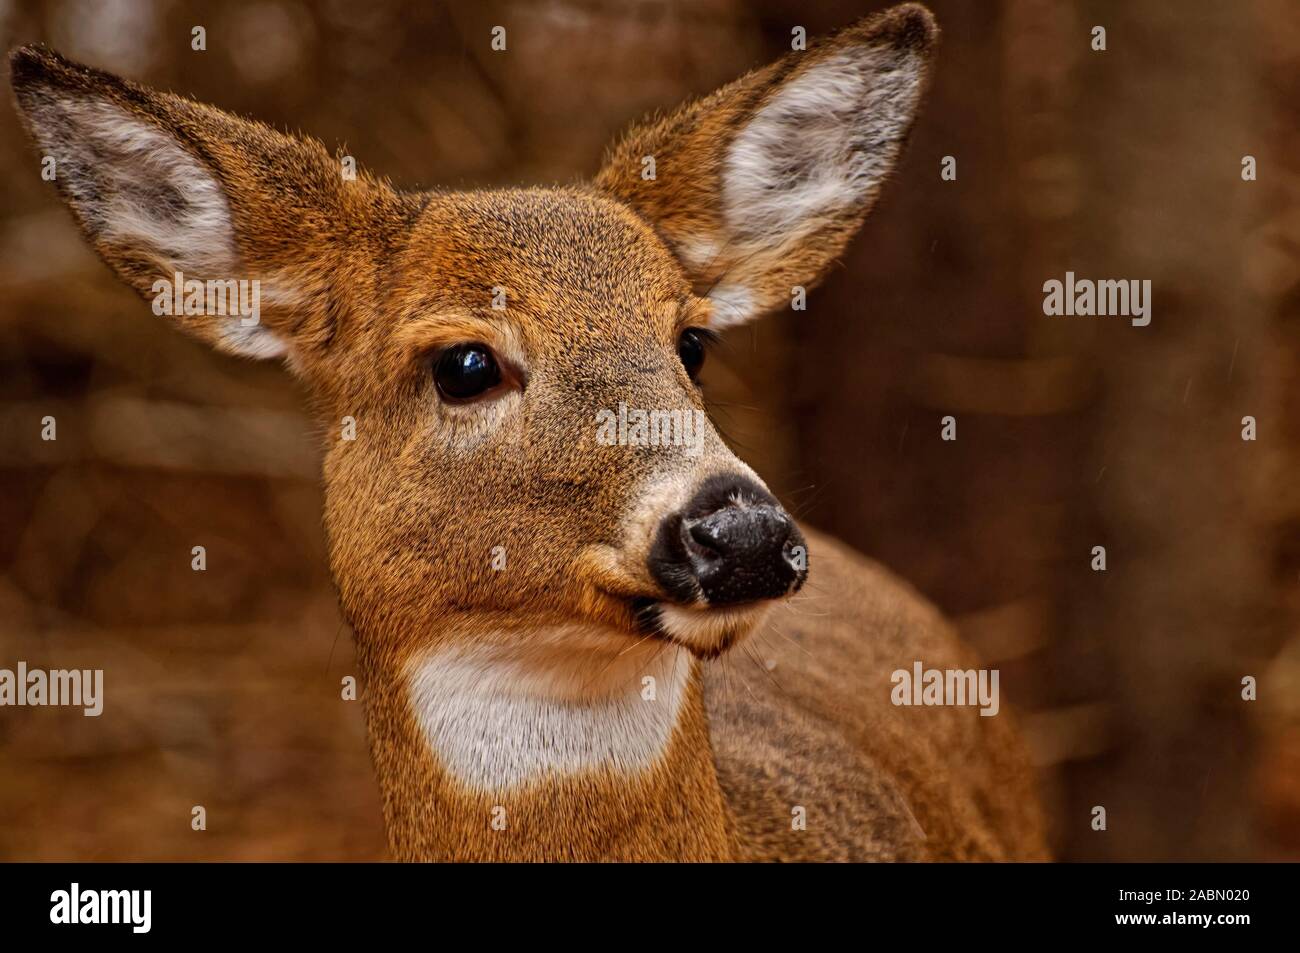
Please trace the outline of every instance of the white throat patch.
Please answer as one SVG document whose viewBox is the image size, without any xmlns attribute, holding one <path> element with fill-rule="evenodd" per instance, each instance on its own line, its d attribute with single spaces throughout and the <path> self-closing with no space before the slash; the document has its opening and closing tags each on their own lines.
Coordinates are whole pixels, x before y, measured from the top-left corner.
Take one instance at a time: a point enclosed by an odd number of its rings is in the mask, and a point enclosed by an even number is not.
<svg viewBox="0 0 1300 953">
<path fill-rule="evenodd" d="M 630 774 L 644 771 L 663 755 L 671 739 L 695 661 L 687 651 L 648 640 L 637 645 L 633 636 L 583 627 L 569 627 L 536 632 L 511 633 L 507 640 L 436 649 L 411 663 L 407 670 L 408 697 L 434 757 L 447 772 L 469 787 L 496 792 L 554 774 L 571 775 L 604 767 Z"/>
</svg>

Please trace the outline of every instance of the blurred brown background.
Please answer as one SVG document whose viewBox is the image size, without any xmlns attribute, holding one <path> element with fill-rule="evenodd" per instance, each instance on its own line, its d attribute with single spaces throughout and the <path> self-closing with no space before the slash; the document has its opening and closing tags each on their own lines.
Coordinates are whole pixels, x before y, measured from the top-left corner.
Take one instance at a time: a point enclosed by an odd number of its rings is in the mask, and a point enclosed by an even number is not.
<svg viewBox="0 0 1300 953">
<path fill-rule="evenodd" d="M 1300 857 L 1300 422 L 1300 68 L 1300 8 L 1286 0 L 1242 2 L 931 1 L 945 32 L 935 84 L 902 167 L 859 240 L 807 308 L 732 334 L 706 373 L 721 427 L 795 511 L 893 567 L 937 602 L 997 667 L 1030 735 L 1060 857 L 1068 859 L 1275 859 Z M 319 517 L 318 457 L 294 383 L 279 369 L 217 356 L 163 325 L 82 244 L 6 103 L 0 128 L 0 666 L 105 668 L 106 709 L 98 720 L 71 709 L 0 709 L 0 859 L 366 859 L 386 856 L 359 704 L 339 699 L 353 656 L 328 577 Z M 549 184 L 592 174 L 605 142 L 630 119 L 711 88 L 788 49 L 793 25 L 815 36 L 885 4 L 780 0 L 566 0 L 466 3 L 48 1 L 0 7 L 4 47 L 41 39 L 77 59 L 324 139 L 405 188 Z M 1071 269 L 1081 277 L 1152 279 L 1153 322 L 1042 316 L 1042 282 Z M 490 51 L 490 28 L 507 26 L 508 53 Z M 208 572 L 190 571 L 190 548 L 208 547 Z M 1259 701 L 1240 700 L 1242 676 L 1259 678 Z M 1109 831 L 1090 830 L 1092 805 L 1108 808 Z M 944 414 L 957 416 L 958 441 L 938 439 Z M 1090 571 L 1092 546 L 1107 546 L 1108 571 Z M 958 181 L 940 181 L 942 156 L 957 157 Z M 43 416 L 58 418 L 58 441 L 39 440 Z M 208 831 L 190 831 L 194 804 L 208 809 Z M 1258 442 L 1240 439 L 1245 414 L 1259 419 Z M 1241 181 L 1245 154 L 1258 158 L 1259 181 Z M 207 28 L 207 52 L 190 50 L 192 26 Z M 1092 26 L 1107 27 L 1107 51 L 1090 50 Z"/>
</svg>

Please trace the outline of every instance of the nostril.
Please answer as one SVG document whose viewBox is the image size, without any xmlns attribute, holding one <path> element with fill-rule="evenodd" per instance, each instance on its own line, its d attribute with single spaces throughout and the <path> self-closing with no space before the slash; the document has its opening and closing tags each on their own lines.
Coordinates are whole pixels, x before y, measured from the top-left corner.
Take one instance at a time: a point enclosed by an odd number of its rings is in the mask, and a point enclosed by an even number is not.
<svg viewBox="0 0 1300 953">
<path fill-rule="evenodd" d="M 727 550 L 723 528 L 717 520 L 711 519 L 706 519 L 683 524 L 690 538 L 694 544 L 693 548 L 699 556 L 710 560 L 723 558 Z"/>
</svg>

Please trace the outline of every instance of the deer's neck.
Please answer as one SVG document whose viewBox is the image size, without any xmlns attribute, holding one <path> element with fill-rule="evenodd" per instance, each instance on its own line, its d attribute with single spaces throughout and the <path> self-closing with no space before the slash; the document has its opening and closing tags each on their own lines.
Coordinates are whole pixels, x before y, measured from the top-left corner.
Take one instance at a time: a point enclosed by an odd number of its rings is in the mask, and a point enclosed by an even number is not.
<svg viewBox="0 0 1300 953">
<path fill-rule="evenodd" d="M 367 688 L 367 716 L 392 848 L 400 859 L 469 860 L 689 860 L 728 859 L 733 853 L 732 829 L 716 778 L 697 662 L 683 650 L 652 642 L 637 644 L 624 635 L 574 627 L 534 632 L 515 632 L 456 642 L 397 659 L 358 638 Z"/>
</svg>

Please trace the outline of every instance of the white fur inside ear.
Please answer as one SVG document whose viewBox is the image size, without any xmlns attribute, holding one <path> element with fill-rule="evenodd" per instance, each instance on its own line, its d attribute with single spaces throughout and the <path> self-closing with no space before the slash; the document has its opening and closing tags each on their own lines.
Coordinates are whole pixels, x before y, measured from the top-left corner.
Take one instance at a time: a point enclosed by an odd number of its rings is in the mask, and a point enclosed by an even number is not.
<svg viewBox="0 0 1300 953">
<path fill-rule="evenodd" d="M 785 84 L 736 136 L 726 155 L 722 181 L 724 218 L 730 233 L 739 241 L 774 246 L 814 228 L 842 213 L 854 213 L 872 198 L 898 156 L 904 136 L 917 106 L 923 79 L 923 58 L 913 51 L 881 46 L 852 48 L 836 54 Z"/>
<path fill-rule="evenodd" d="M 45 152 L 55 158 L 55 174 L 91 234 L 108 252 L 108 257 L 142 261 L 163 280 L 207 281 L 253 280 L 238 273 L 240 263 L 229 204 L 215 173 L 188 151 L 173 135 L 112 102 L 52 95 L 33 106 L 33 128 Z M 212 342 L 229 353 L 256 358 L 281 357 L 288 351 L 283 339 L 259 323 L 246 323 L 244 315 L 213 314 L 182 319 L 213 321 Z M 268 296 L 268 304 L 293 294 L 281 287 Z"/>
<path fill-rule="evenodd" d="M 74 202 L 94 234 L 106 243 L 146 256 L 167 274 L 177 271 L 201 280 L 232 277 L 238 262 L 230 210 L 224 194 L 213 173 L 167 133 L 110 102 L 62 100 L 54 108 L 60 121 L 41 125 L 42 142 L 56 158 L 56 176 L 64 177 Z"/>
<path fill-rule="evenodd" d="M 283 338 L 261 325 L 244 326 L 237 318 L 222 324 L 220 332 L 220 345 L 224 350 L 241 356 L 259 359 L 266 359 L 284 357 L 288 350 Z"/>
<path fill-rule="evenodd" d="M 720 330 L 745 323 L 754 318 L 760 309 L 749 290 L 743 285 L 734 283 L 719 283 L 708 292 L 708 299 L 713 304 L 710 325 L 714 328 Z"/>
</svg>

